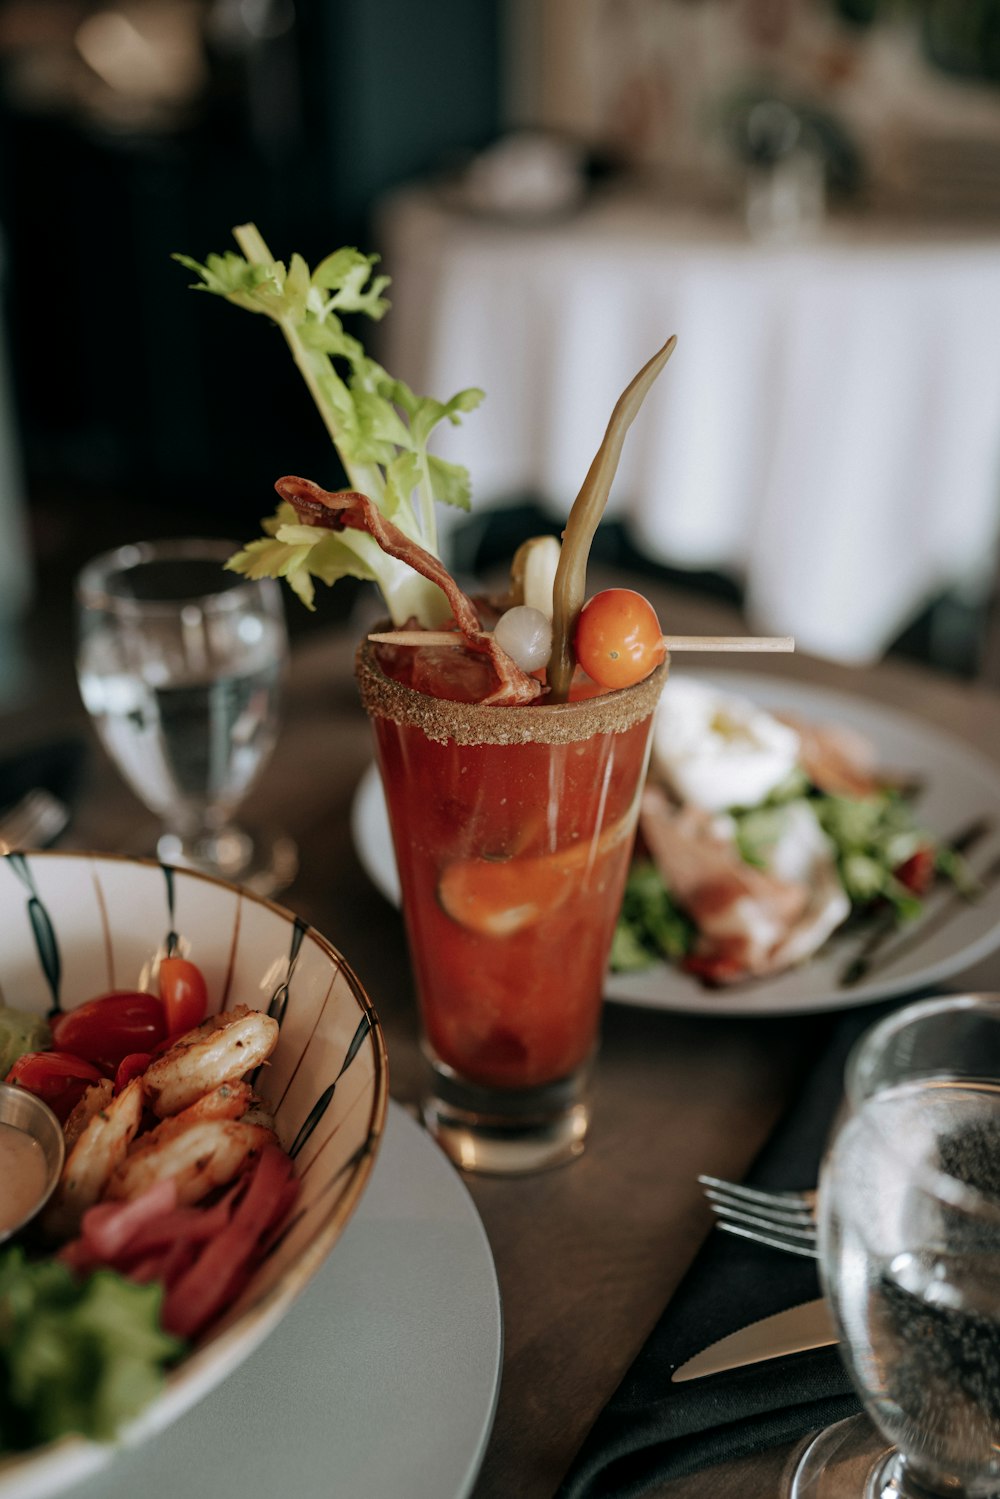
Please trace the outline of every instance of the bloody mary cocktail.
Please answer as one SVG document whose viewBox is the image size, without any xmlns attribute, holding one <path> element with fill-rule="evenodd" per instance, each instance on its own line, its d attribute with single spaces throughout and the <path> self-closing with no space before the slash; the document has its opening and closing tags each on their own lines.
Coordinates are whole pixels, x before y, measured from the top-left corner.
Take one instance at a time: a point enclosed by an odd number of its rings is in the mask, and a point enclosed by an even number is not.
<svg viewBox="0 0 1000 1499">
<path fill-rule="evenodd" d="M 476 409 L 484 393 L 471 386 L 442 401 L 420 396 L 370 358 L 343 316 L 383 317 L 387 278 L 373 272 L 378 257 L 342 246 L 311 269 L 301 255 L 277 259 L 253 223 L 233 230 L 241 254 L 176 258 L 198 277 L 198 286 L 277 323 L 331 436 L 349 487 L 332 492 L 294 473 L 275 481 L 281 503 L 258 536 L 229 559 L 226 567 L 254 578 L 281 576 L 310 607 L 317 579 L 329 586 L 343 576 L 371 580 L 380 591 L 392 624 L 381 655 L 368 640 L 358 659 L 363 700 L 373 720 L 402 885 L 403 902 L 435 1088 L 424 1114 L 430 1127 L 460 1165 L 479 1170 L 527 1171 L 579 1153 L 588 1121 L 582 1083 L 596 1042 L 604 971 L 626 874 L 655 703 L 666 674 L 666 643 L 650 604 L 627 589 L 586 600 L 587 557 L 607 500 L 627 431 L 677 342 L 670 336 L 620 394 L 561 535 L 529 538 L 516 552 L 503 611 L 489 620 L 449 573 L 439 551 L 435 504 L 469 508 L 471 481 L 464 467 L 429 451 L 433 429 Z M 578 665 L 612 692 L 573 702 L 571 688 Z M 628 608 L 610 595 L 632 594 Z M 584 629 L 586 653 L 574 637 Z"/>
<path fill-rule="evenodd" d="M 408 683 L 434 687 L 434 671 L 419 671 L 416 652 L 384 651 L 367 641 L 357 657 L 362 700 L 372 718 L 400 876 L 403 909 L 419 995 L 426 1050 L 435 1075 L 435 1092 L 427 1111 L 428 1123 L 462 1163 L 483 1170 L 530 1169 L 578 1153 L 586 1130 L 585 1077 L 597 1040 L 606 964 L 630 859 L 653 712 L 667 671 L 666 664 L 633 688 L 552 705 L 495 706 L 436 697 Z M 451 665 L 441 684 L 444 690 L 474 693 L 477 662 L 472 661 L 468 682 Z"/>
</svg>

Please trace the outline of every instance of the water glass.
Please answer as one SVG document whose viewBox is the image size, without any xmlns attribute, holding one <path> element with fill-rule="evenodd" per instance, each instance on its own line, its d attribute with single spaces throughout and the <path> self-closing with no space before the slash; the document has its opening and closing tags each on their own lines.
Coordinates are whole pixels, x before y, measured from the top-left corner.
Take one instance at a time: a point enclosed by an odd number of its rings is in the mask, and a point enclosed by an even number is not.
<svg viewBox="0 0 1000 1499">
<path fill-rule="evenodd" d="M 846 1109 L 820 1176 L 820 1268 L 823 1285 L 834 1311 L 847 1367 L 871 1421 L 840 1422 L 812 1443 L 792 1483 L 795 1499 L 885 1499 L 994 1498 L 1000 1493 L 1000 995 L 965 995 L 918 1002 L 890 1015 L 863 1037 L 848 1064 Z"/>
<path fill-rule="evenodd" d="M 186 539 L 130 544 L 87 562 L 77 578 L 77 672 L 81 695 L 103 745 L 132 790 L 162 822 L 155 853 L 165 862 L 206 870 L 267 894 L 281 888 L 295 874 L 295 847 L 286 836 L 248 831 L 233 819 L 272 754 L 278 733 L 281 686 L 289 654 L 280 587 L 272 579 L 252 580 L 224 570 L 224 562 L 239 548 L 226 540 Z"/>
</svg>

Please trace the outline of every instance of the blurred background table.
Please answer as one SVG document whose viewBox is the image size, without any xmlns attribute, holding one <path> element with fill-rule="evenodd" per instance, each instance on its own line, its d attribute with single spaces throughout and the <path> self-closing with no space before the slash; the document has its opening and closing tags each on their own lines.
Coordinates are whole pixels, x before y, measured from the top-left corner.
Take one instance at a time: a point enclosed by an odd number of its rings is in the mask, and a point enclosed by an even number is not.
<svg viewBox="0 0 1000 1499">
<path fill-rule="evenodd" d="M 826 1035 L 827 1017 L 716 1019 L 609 1005 L 596 1075 L 593 1134 L 584 1157 L 568 1168 L 524 1180 L 466 1179 L 496 1258 L 505 1318 L 504 1366 L 498 1414 L 473 1499 L 549 1499 L 586 1433 L 626 1371 L 709 1231 L 709 1216 L 696 1182 L 698 1172 L 738 1177 L 768 1137 L 807 1059 Z M 301 846 L 301 872 L 281 899 L 341 947 L 377 1006 L 388 1042 L 392 1096 L 405 1105 L 416 1103 L 422 1078 L 413 991 L 401 919 L 367 881 L 352 843 L 349 817 L 355 788 L 371 757 L 370 735 L 353 680 L 353 652 L 362 625 L 357 621 L 297 641 L 278 751 L 252 800 L 251 813 L 285 826 Z M 904 662 L 854 670 L 799 655 L 769 659 L 768 672 L 875 698 L 939 723 L 992 758 L 1000 758 L 1000 694 Z M 33 698 L 0 718 L 3 743 L 10 750 L 68 731 L 89 735 L 65 643 L 39 636 Z M 68 844 L 112 851 L 130 843 L 148 819 L 94 743 Z M 664 1491 L 673 1499 L 692 1499 L 707 1492 L 736 1499 L 773 1499 L 787 1453 L 779 1451 L 677 1482 Z M 640 584 L 682 633 L 732 633 L 745 624 L 730 608 L 649 585 Z M 1000 964 L 994 959 L 954 983 L 1000 989 Z M 755 670 L 754 658 L 730 658 L 732 670 Z"/>
<path fill-rule="evenodd" d="M 760 632 L 795 634 L 802 648 L 845 662 L 876 660 L 936 595 L 953 588 L 979 599 L 992 587 L 1000 519 L 1000 232 L 867 217 L 832 217 L 810 237 L 791 244 L 755 242 L 736 215 L 677 207 L 649 192 L 619 188 L 595 193 L 579 213 L 528 222 L 461 211 L 439 191 L 419 187 L 386 198 L 377 221 L 394 308 L 382 331 L 381 358 L 394 374 L 444 399 L 469 384 L 488 392 L 481 411 L 442 440 L 440 451 L 467 464 L 474 476 L 477 508 L 531 495 L 552 515 L 562 517 L 580 485 L 618 393 L 669 334 L 678 334 L 677 352 L 627 442 L 608 513 L 626 520 L 639 549 L 662 564 L 727 574 L 742 584 L 749 621 Z"/>
</svg>

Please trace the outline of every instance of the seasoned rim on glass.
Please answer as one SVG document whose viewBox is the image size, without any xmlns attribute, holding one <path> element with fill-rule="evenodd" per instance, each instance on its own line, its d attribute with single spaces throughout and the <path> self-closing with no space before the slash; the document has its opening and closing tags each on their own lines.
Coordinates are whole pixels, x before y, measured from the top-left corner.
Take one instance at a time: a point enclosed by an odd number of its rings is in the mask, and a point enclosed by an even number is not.
<svg viewBox="0 0 1000 1499">
<path fill-rule="evenodd" d="M 465 745 L 564 744 L 579 742 L 600 734 L 625 732 L 652 715 L 669 671 L 669 656 L 645 680 L 627 688 L 570 703 L 510 707 L 462 702 L 431 697 L 388 677 L 378 665 L 376 644 L 366 639 L 361 644 L 356 655 L 356 670 L 362 701 L 368 713 L 419 729 L 431 740 Z"/>
</svg>

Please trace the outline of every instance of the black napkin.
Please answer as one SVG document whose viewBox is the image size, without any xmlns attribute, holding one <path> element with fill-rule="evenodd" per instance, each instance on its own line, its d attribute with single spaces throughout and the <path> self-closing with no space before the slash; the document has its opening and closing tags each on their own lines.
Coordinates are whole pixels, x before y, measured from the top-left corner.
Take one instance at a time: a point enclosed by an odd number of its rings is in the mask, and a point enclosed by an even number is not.
<svg viewBox="0 0 1000 1499">
<path fill-rule="evenodd" d="M 672 1385 L 671 1372 L 704 1347 L 751 1322 L 820 1295 L 815 1263 L 714 1230 L 613 1397 L 596 1422 L 559 1489 L 556 1499 L 637 1499 L 660 1484 L 719 1462 L 750 1456 L 855 1413 L 860 1407 L 835 1346 Z M 770 1189 L 807 1187 L 814 1184 L 830 1126 L 841 1101 L 845 1060 L 856 1040 L 889 1006 L 852 1012 L 832 1026 L 824 1046 L 783 1118 L 746 1178 L 750 1184 Z"/>
</svg>

